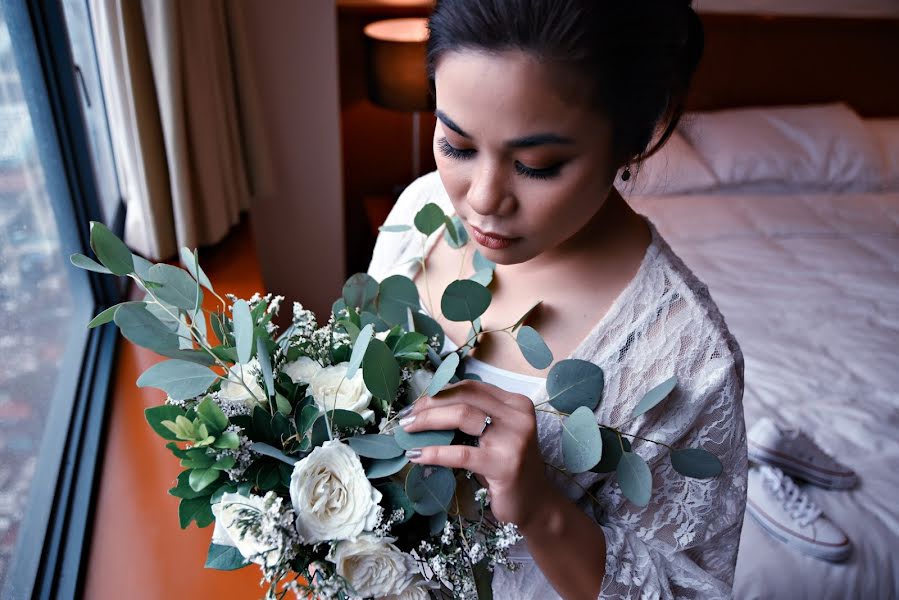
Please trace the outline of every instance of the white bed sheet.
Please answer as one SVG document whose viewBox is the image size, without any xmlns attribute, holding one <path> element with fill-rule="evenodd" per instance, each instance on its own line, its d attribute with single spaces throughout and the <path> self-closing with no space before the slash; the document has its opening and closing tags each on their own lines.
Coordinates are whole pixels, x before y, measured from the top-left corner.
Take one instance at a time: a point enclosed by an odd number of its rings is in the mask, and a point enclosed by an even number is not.
<svg viewBox="0 0 899 600">
<path fill-rule="evenodd" d="M 635 209 L 650 218 L 675 251 L 708 286 L 745 354 L 746 380 L 744 403 L 747 428 L 766 415 L 801 427 L 818 439 L 819 444 L 858 472 L 861 484 L 852 491 L 833 491 L 806 486 L 815 501 L 851 537 L 855 551 L 847 563 L 833 564 L 808 557 L 767 536 L 748 514 L 745 518 L 734 588 L 735 599 L 897 598 L 899 594 L 899 385 L 899 192 L 872 194 L 808 194 L 768 195 L 725 192 L 689 196 L 633 197 L 628 200 Z"/>
</svg>

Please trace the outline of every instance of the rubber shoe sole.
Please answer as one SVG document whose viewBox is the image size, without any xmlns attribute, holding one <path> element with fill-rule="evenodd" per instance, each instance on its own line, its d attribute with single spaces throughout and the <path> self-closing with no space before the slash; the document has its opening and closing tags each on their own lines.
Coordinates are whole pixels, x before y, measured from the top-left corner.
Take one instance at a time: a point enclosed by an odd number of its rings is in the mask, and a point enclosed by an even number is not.
<svg viewBox="0 0 899 600">
<path fill-rule="evenodd" d="M 830 544 L 812 541 L 787 530 L 782 526 L 765 515 L 764 511 L 751 500 L 747 498 L 746 512 L 770 535 L 776 539 L 812 557 L 831 562 L 843 562 L 851 555 L 851 544 L 847 540 L 839 544 Z"/>
</svg>

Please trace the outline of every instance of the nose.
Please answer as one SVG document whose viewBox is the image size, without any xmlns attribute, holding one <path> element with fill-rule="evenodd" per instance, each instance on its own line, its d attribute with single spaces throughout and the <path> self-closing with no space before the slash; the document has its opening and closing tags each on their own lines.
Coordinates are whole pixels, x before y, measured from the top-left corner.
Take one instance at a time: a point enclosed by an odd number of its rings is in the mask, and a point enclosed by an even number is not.
<svg viewBox="0 0 899 600">
<path fill-rule="evenodd" d="M 486 161 L 474 169 L 468 191 L 467 198 L 469 206 L 480 215 L 486 215 L 505 214 L 512 209 L 513 200 L 507 189 L 506 178 L 499 166 Z"/>
</svg>

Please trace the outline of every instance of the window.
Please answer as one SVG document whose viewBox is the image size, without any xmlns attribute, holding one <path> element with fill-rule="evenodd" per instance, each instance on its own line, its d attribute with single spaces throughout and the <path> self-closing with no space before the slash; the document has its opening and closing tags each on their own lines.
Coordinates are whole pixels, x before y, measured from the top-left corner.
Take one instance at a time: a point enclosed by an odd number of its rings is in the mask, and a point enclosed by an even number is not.
<svg viewBox="0 0 899 600">
<path fill-rule="evenodd" d="M 108 172 L 110 167 L 97 160 L 96 139 L 102 139 L 102 129 L 88 129 L 75 87 L 76 77 L 59 6 L 54 3 L 29 3 L 27 9 L 24 0 L 0 0 L 0 597 L 74 596 L 78 585 L 79 563 L 90 512 L 90 500 L 115 335 L 110 326 L 89 331 L 84 325 L 99 310 L 116 300 L 116 291 L 105 281 L 69 265 L 68 256 L 75 251 L 85 253 L 89 220 L 112 220 L 116 204 L 104 202 L 95 175 Z"/>
</svg>

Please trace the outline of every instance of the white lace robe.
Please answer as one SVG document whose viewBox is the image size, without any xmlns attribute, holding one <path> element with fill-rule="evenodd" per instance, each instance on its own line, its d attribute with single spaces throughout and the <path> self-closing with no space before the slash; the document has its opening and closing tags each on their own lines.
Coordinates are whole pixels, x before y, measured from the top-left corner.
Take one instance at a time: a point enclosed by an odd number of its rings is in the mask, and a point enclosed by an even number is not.
<svg viewBox="0 0 899 600">
<path fill-rule="evenodd" d="M 606 538 L 607 556 L 600 598 L 730 598 L 746 498 L 747 457 L 743 411 L 743 357 L 707 290 L 652 227 L 653 240 L 636 276 L 569 358 L 580 358 L 601 366 L 605 375 L 605 389 L 596 414 L 599 423 L 617 427 L 626 420 L 645 392 L 674 374 L 678 379 L 677 387 L 662 404 L 623 427 L 624 431 L 680 448 L 699 447 L 719 457 L 724 469 L 718 478 L 702 480 L 684 477 L 673 470 L 666 447 L 633 439 L 633 450 L 648 462 L 653 478 L 653 494 L 648 506 L 639 508 L 623 497 L 614 477 L 585 473 L 577 478 L 602 503 L 597 507 L 579 487 L 547 467 L 547 476 L 599 523 Z M 368 271 L 377 281 L 396 273 L 413 277 L 418 268 L 415 258 L 422 256 L 422 235 L 414 230 L 401 233 L 380 233 Z M 525 560 L 518 571 L 496 570 L 493 586 L 496 599 L 558 598 L 534 560 Z M 439 204 L 447 214 L 455 213 L 436 171 L 419 178 L 406 189 L 387 219 L 386 224 L 412 224 L 416 212 L 429 201 Z M 555 415 L 537 412 L 539 444 L 546 462 L 561 466 L 560 423 Z M 443 232 L 432 234 L 424 251 L 428 253 Z M 543 389 L 531 399 L 536 403 L 547 399 Z"/>
</svg>

